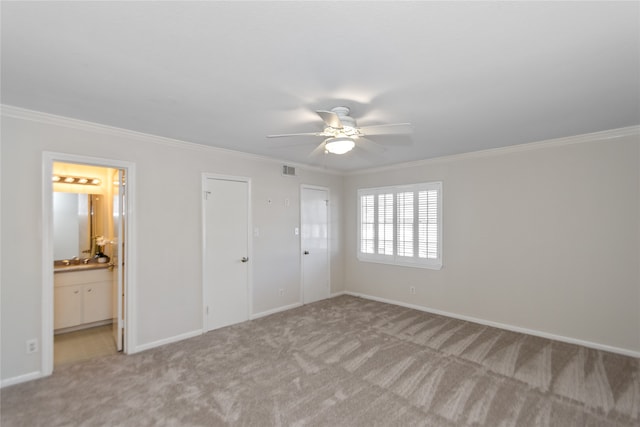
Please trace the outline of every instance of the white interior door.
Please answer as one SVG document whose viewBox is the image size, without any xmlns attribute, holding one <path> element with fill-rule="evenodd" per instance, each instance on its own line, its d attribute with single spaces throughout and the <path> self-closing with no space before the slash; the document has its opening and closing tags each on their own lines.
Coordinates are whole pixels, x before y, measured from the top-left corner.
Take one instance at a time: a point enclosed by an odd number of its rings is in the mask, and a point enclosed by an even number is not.
<svg viewBox="0 0 640 427">
<path fill-rule="evenodd" d="M 329 242 L 328 209 L 329 198 L 327 189 L 312 187 L 302 187 L 301 194 L 301 245 L 303 253 L 302 262 L 303 303 L 309 303 L 329 297 Z"/>
<path fill-rule="evenodd" d="M 112 324 L 113 335 L 116 345 L 117 351 L 123 351 L 124 323 L 124 258 L 124 231 L 125 223 L 124 219 L 125 205 L 125 193 L 124 186 L 126 177 L 124 170 L 120 169 L 116 173 L 114 177 L 115 184 L 113 187 L 112 208 L 113 226 L 111 244 L 111 263 L 113 275 Z"/>
<path fill-rule="evenodd" d="M 204 208 L 205 223 L 204 290 L 205 305 L 204 310 L 206 331 L 249 320 L 249 184 L 249 180 L 206 178 Z"/>
</svg>

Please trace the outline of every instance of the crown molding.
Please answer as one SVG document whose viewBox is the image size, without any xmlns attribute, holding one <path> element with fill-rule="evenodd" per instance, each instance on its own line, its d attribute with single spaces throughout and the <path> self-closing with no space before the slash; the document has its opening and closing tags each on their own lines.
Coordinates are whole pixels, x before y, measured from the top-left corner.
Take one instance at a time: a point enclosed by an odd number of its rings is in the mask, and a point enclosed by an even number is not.
<svg viewBox="0 0 640 427">
<path fill-rule="evenodd" d="M 111 136 L 125 138 L 143 142 L 159 144 L 176 148 L 230 155 L 250 160 L 262 161 L 287 165 L 314 172 L 342 176 L 344 172 L 305 164 L 240 151 L 217 147 L 164 137 L 82 120 L 23 108 L 5 104 L 0 104 L 0 113 L 3 117 L 7 117 L 31 121 L 44 124 L 68 128 Z"/>
<path fill-rule="evenodd" d="M 374 168 L 363 169 L 355 171 L 345 172 L 344 176 L 352 176 L 394 171 L 409 168 L 427 166 L 435 164 L 471 159 L 497 156 L 507 154 L 511 154 L 552 147 L 557 147 L 590 142 L 602 142 L 623 137 L 632 136 L 636 136 L 640 137 L 640 125 L 636 125 L 627 127 L 578 135 L 516 145 L 491 149 L 470 152 L 402 163 Z"/>
<path fill-rule="evenodd" d="M 116 127 L 23 108 L 0 103 L 0 114 L 3 116 L 74 129 L 158 144 L 177 148 L 231 155 L 249 160 L 255 160 L 287 165 L 309 171 L 338 176 L 353 176 L 394 171 L 402 169 L 427 166 L 440 163 L 495 156 L 523 152 L 556 146 L 563 146 L 581 143 L 604 141 L 629 136 L 640 136 L 640 125 L 547 140 L 491 149 L 477 151 L 395 164 L 386 166 L 350 171 L 341 171 L 254 154 L 159 136 Z"/>
</svg>

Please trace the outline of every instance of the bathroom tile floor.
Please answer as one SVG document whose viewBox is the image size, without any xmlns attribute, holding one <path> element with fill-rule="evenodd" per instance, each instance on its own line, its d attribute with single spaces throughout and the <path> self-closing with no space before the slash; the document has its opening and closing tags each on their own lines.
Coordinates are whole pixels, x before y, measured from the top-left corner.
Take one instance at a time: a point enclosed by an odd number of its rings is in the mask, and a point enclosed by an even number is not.
<svg viewBox="0 0 640 427">
<path fill-rule="evenodd" d="M 112 325 L 105 325 L 92 328 L 56 335 L 54 337 L 54 368 L 78 361 L 90 359 L 94 357 L 114 354 L 117 352 L 112 333 Z"/>
</svg>

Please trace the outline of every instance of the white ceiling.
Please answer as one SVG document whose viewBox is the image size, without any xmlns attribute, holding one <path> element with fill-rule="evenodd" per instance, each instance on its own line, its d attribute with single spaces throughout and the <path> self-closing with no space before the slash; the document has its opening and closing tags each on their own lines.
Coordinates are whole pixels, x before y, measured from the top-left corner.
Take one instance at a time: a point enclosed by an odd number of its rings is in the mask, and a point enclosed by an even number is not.
<svg viewBox="0 0 640 427">
<path fill-rule="evenodd" d="M 593 132 L 640 124 L 640 3 L 634 2 L 122 2 L 1 2 L 2 103 L 182 140 L 347 171 Z M 386 150 L 375 152 L 356 150 L 343 156 L 329 155 L 307 156 L 323 138 L 303 137 L 280 140 L 265 139 L 266 134 L 322 131 L 322 123 L 313 110 L 348 105 L 360 126 L 410 121 L 415 127 L 412 137 L 377 137 Z"/>
</svg>

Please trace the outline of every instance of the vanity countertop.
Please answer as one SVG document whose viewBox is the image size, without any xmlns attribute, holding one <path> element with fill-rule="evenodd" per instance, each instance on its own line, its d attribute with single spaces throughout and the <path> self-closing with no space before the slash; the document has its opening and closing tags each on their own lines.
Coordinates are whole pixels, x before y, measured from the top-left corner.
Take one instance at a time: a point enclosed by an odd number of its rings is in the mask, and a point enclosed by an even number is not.
<svg viewBox="0 0 640 427">
<path fill-rule="evenodd" d="M 109 263 L 104 263 L 90 262 L 86 264 L 81 263 L 77 264 L 72 263 L 69 265 L 65 265 L 59 261 L 55 261 L 54 264 L 54 273 L 61 273 L 75 271 L 79 271 L 99 269 L 105 269 L 109 267 Z"/>
</svg>

